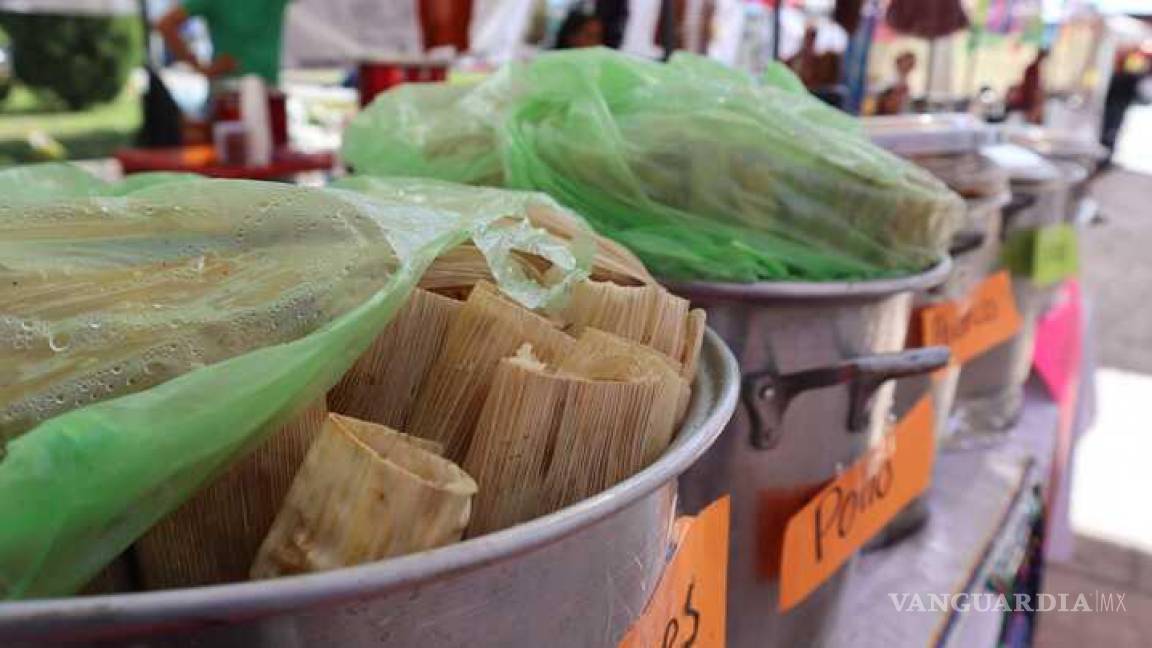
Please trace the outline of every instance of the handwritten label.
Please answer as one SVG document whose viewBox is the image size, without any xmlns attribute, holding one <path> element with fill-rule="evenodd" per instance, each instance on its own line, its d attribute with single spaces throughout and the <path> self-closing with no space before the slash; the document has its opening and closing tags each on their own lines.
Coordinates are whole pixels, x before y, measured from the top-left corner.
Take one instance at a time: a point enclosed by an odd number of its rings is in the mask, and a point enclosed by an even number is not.
<svg viewBox="0 0 1152 648">
<path fill-rule="evenodd" d="M 1040 228 L 1036 233 L 1033 247 L 1032 278 L 1035 283 L 1041 286 L 1048 286 L 1074 275 L 1078 270 L 1078 246 L 1076 229 L 1072 225 L 1063 223 Z"/>
<path fill-rule="evenodd" d="M 920 400 L 878 447 L 864 456 L 821 491 L 789 521 L 784 533 L 779 602 L 780 611 L 785 611 L 797 605 L 839 569 L 855 551 L 878 532 L 911 501 L 929 486 L 934 456 L 933 412 L 930 398 L 926 396 Z"/>
<path fill-rule="evenodd" d="M 1002 263 L 1018 277 L 1026 277 L 1039 286 L 1047 286 L 1075 275 L 1079 269 L 1077 231 L 1073 225 L 1063 223 L 1019 231 L 1012 234 L 1004 243 L 1001 254 Z"/>
<path fill-rule="evenodd" d="M 620 643 L 618 648 L 725 648 L 727 570 L 730 515 L 730 498 L 725 496 L 710 505 L 695 517 L 683 517 L 677 520 L 673 535 L 677 540 L 675 553 L 668 564 L 644 612 Z"/>
<path fill-rule="evenodd" d="M 1080 373 L 1082 360 L 1081 303 L 1079 284 L 1075 279 L 1070 279 L 1058 290 L 1056 304 L 1037 321 L 1033 362 L 1038 374 L 1055 400 L 1062 404 L 1075 392 L 1074 386 Z"/>
<path fill-rule="evenodd" d="M 1000 271 L 987 278 L 964 300 L 940 303 L 919 309 L 918 314 L 922 344 L 926 346 L 940 345 L 949 347 L 952 353 L 952 362 L 962 364 L 1009 339 L 1020 330 L 1021 318 L 1015 303 L 1010 276 L 1007 271 Z"/>
</svg>

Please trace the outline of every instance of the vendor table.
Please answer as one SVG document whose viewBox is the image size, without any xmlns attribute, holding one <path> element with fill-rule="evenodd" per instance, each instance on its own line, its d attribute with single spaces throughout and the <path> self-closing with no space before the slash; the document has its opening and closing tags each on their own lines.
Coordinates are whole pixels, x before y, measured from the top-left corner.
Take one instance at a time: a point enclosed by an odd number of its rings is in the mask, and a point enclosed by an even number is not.
<svg viewBox="0 0 1152 648">
<path fill-rule="evenodd" d="M 988 447 L 940 452 L 929 500 L 931 516 L 923 531 L 897 544 L 862 556 L 855 568 L 831 645 L 876 648 L 895 646 L 954 647 L 958 648 L 1027 645 L 1032 623 L 994 610 L 901 611 L 892 597 L 942 595 L 973 594 L 999 591 L 1028 562 L 1042 572 L 1044 559 L 1067 553 L 1068 464 L 1075 439 L 1090 425 L 1094 408 L 1094 353 L 1090 318 L 1085 317 L 1082 336 L 1083 360 L 1074 409 L 1065 412 L 1034 373 L 1027 386 L 1025 408 L 1020 419 L 1003 443 Z"/>
<path fill-rule="evenodd" d="M 190 146 L 182 147 L 149 149 L 137 148 L 127 148 L 117 151 L 115 155 L 125 175 L 143 172 L 188 172 L 219 178 L 266 180 L 286 179 L 301 173 L 330 171 L 335 164 L 335 155 L 330 152 L 303 152 L 288 148 L 280 148 L 273 151 L 271 163 L 267 165 L 227 165 L 217 163 L 213 146 Z"/>
</svg>

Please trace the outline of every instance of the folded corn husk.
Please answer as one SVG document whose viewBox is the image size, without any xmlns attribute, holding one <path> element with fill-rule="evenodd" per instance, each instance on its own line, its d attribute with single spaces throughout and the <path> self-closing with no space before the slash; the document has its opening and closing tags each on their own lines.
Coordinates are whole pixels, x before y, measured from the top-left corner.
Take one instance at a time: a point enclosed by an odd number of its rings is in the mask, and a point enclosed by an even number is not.
<svg viewBox="0 0 1152 648">
<path fill-rule="evenodd" d="M 425 449 L 427 442 L 363 421 L 332 415 L 308 454 L 251 568 L 252 578 L 263 578 L 349 566 L 445 545 L 460 540 L 468 522 L 472 497 L 477 491 L 476 483 L 454 464 Z"/>
<path fill-rule="evenodd" d="M 679 363 L 650 348 L 598 329 L 588 328 L 581 333 L 572 352 L 557 365 L 558 373 L 596 381 L 623 381 L 627 382 L 654 381 L 661 385 L 644 441 L 643 465 L 647 465 L 660 456 L 669 445 L 676 426 L 684 416 L 691 396 L 690 384 L 681 376 Z"/>
<path fill-rule="evenodd" d="M 703 337 L 706 326 L 706 312 L 701 309 L 694 309 L 689 312 L 685 327 L 685 342 L 680 360 L 681 364 L 681 374 L 690 384 L 694 379 L 703 341 Z"/>
<path fill-rule="evenodd" d="M 145 590 L 215 584 L 245 579 L 257 550 L 281 507 L 297 469 L 323 427 L 328 410 L 322 398 L 310 406 L 246 457 L 231 466 L 227 472 L 158 524 L 136 542 L 134 548 L 140 584 Z"/>
<path fill-rule="evenodd" d="M 651 347 L 678 361 L 681 365 L 694 364 L 703 331 L 703 313 L 690 314 L 688 301 L 672 294 L 659 285 L 634 287 L 622 286 L 607 282 L 585 281 L 574 286 L 570 302 L 562 317 L 578 329 L 585 326 L 598 328 Z"/>
<path fill-rule="evenodd" d="M 377 337 L 373 344 L 329 393 L 329 409 L 334 412 L 397 429 L 405 429 L 419 388 L 442 346 L 450 323 L 462 306 L 460 302 L 423 290 L 416 290 L 394 319 Z"/>
<path fill-rule="evenodd" d="M 499 362 L 464 465 L 483 487 L 476 499 L 470 535 L 480 535 L 543 515 L 604 490 L 640 470 L 666 449 L 687 396 L 687 386 L 673 362 L 657 352 L 608 333 L 587 328 L 555 372 L 522 349 L 516 356 Z"/>
<path fill-rule="evenodd" d="M 543 481 L 550 467 L 555 441 L 555 414 L 562 406 L 568 381 L 547 372 L 543 365 L 531 358 L 502 359 L 495 372 L 490 392 L 479 418 L 473 443 L 462 467 L 483 485 L 475 500 L 468 534 L 473 537 L 501 529 L 532 518 L 543 508 Z"/>
<path fill-rule="evenodd" d="M 460 462 L 467 454 L 477 419 L 484 404 L 493 374 L 500 360 L 511 355 L 524 343 L 528 342 L 544 361 L 552 361 L 567 355 L 575 343 L 571 337 L 555 328 L 549 321 L 517 305 L 499 294 L 494 286 L 483 281 L 476 286 L 448 329 L 442 349 L 420 388 L 406 432 L 444 444 L 446 458 Z"/>
</svg>

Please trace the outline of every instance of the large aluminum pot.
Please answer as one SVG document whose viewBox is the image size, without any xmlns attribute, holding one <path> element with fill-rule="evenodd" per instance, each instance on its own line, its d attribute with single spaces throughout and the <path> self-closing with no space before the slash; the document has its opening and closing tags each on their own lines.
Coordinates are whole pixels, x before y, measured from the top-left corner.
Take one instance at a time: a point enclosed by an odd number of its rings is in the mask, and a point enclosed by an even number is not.
<svg viewBox="0 0 1152 648">
<path fill-rule="evenodd" d="M 1069 222 L 1085 222 L 1096 209 L 1088 191 L 1089 182 L 1102 161 L 1107 158 L 1108 152 L 1104 146 L 1080 132 L 1064 131 L 1036 126 L 1013 126 L 1004 128 L 1005 138 L 1042 156 L 1060 170 L 1070 189 L 1064 218 Z"/>
<path fill-rule="evenodd" d="M 1055 298 L 1055 288 L 1037 286 L 1027 277 L 1014 277 L 1011 283 L 1022 322 L 1020 331 L 1012 338 L 967 363 L 962 371 L 957 389 L 955 425 L 958 439 L 964 446 L 1002 439 L 1004 433 L 1013 427 L 1023 408 L 1023 389 L 1030 371 L 1037 318 L 1047 310 Z M 1024 156 L 1005 147 L 1001 159 L 1010 173 L 1012 198 L 1003 210 L 1003 238 L 1027 235 L 1039 228 L 1064 222 L 1069 196 L 1069 187 L 1064 176 L 1056 167 L 1028 151 Z"/>
<path fill-rule="evenodd" d="M 953 264 L 950 274 L 941 285 L 914 294 L 914 308 L 929 307 L 943 302 L 962 300 L 972 293 L 997 266 L 1001 247 L 1000 235 L 1002 218 L 1001 209 L 1010 199 L 1006 191 L 1000 195 L 967 199 L 964 224 L 953 238 L 949 251 Z M 896 384 L 893 412 L 895 418 L 900 419 L 915 406 L 926 393 L 931 399 L 934 415 L 934 430 L 938 449 L 946 445 L 955 429 L 950 420 L 962 367 L 954 362 L 931 375 L 911 377 Z M 930 513 L 927 493 L 914 500 L 899 514 L 866 546 L 866 551 L 882 548 L 900 541 L 916 532 L 927 523 Z"/>
<path fill-rule="evenodd" d="M 56 645 L 156 647 L 275 648 L 393 646 L 402 647 L 551 646 L 591 647 L 614 646 L 645 607 L 666 563 L 676 508 L 677 478 L 704 454 L 730 419 L 738 396 L 738 370 L 733 356 L 711 330 L 706 337 L 689 412 L 680 433 L 666 454 L 645 470 L 594 497 L 525 524 L 440 549 L 354 568 L 274 580 L 152 593 L 125 594 L 0 604 L 0 645 L 9 648 Z"/>
<path fill-rule="evenodd" d="M 720 284 L 706 283 L 671 285 L 671 289 L 707 310 L 709 322 L 733 349 L 743 370 L 742 405 L 714 448 L 682 479 L 682 494 L 688 510 L 704 506 L 723 493 L 730 493 L 732 510 L 728 583 L 728 645 L 734 648 L 777 646 L 819 646 L 832 624 L 841 598 L 845 569 L 821 586 L 802 603 L 785 614 L 778 613 L 778 580 L 783 530 L 787 520 L 825 484 L 861 455 L 882 430 L 893 398 L 888 379 L 936 370 L 948 361 L 945 348 L 903 351 L 913 292 L 942 282 L 949 273 L 950 262 L 945 260 L 927 272 L 907 278 L 861 282 Z"/>
<path fill-rule="evenodd" d="M 1001 247 L 1002 208 L 1011 200 L 1007 194 L 966 200 L 966 227 L 954 237 L 949 252 L 953 263 L 951 272 L 945 282 L 940 285 L 917 293 L 914 297 L 914 306 L 918 308 L 931 306 L 942 302 L 964 300 L 998 267 Z M 898 418 L 909 411 L 925 393 L 931 394 L 935 418 L 935 431 L 938 442 L 945 443 L 954 430 L 948 421 L 956 396 L 962 368 L 956 364 L 951 365 L 931 376 L 914 377 L 900 382 L 896 389 L 894 412 Z"/>
</svg>

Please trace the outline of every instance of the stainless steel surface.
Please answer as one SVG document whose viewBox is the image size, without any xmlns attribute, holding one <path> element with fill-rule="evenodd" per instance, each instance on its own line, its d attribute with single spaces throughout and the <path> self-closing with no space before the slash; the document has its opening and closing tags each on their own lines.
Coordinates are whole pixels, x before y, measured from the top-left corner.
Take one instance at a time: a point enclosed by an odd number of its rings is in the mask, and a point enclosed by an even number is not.
<svg viewBox="0 0 1152 648">
<path fill-rule="evenodd" d="M 786 406 L 759 402 L 765 377 L 783 377 L 814 370 L 826 377 L 855 360 L 903 350 L 913 292 L 942 282 L 950 270 L 946 260 L 924 274 L 894 280 L 848 283 L 679 284 L 671 288 L 707 310 L 710 325 L 728 342 L 739 360 L 745 377 L 744 403 L 714 447 L 681 480 L 685 509 L 696 510 L 726 492 L 732 497 L 732 523 L 729 560 L 728 645 L 734 648 L 820 645 L 835 616 L 847 568 L 841 570 L 797 607 L 782 615 L 777 608 L 779 560 L 783 528 L 790 516 L 810 499 L 811 495 L 859 456 L 878 435 L 889 412 L 892 396 L 891 383 L 877 390 L 861 418 L 866 422 L 858 432 L 851 432 L 853 384 L 836 384 L 793 393 Z M 763 409 L 778 415 L 767 448 L 757 447 L 754 412 Z M 939 352 L 914 357 L 921 367 L 939 366 Z M 889 365 L 891 357 L 862 364 Z"/>
<path fill-rule="evenodd" d="M 1037 287 L 1028 277 L 1014 277 L 1012 283 L 1017 305 L 1022 321 L 1021 330 L 1014 337 L 965 364 L 958 382 L 955 413 L 950 425 L 956 432 L 950 443 L 961 446 L 979 445 L 999 439 L 1016 423 L 1023 405 L 1023 388 L 1030 370 L 1037 317 L 1048 309 L 1054 298 L 1054 288 Z M 1012 183 L 1012 200 L 1005 208 L 1003 238 L 1025 235 L 1038 228 L 1063 222 L 1069 197 L 1069 186 L 1062 177 L 1036 182 L 1026 173 L 1027 179 L 1014 179 Z"/>
<path fill-rule="evenodd" d="M 647 469 L 593 498 L 522 525 L 440 549 L 360 567 L 268 581 L 169 591 L 0 604 L 0 645 L 10 648 L 58 645 L 161 647 L 279 648 L 389 646 L 467 647 L 484 646 L 614 646 L 642 610 L 665 565 L 676 504 L 677 478 L 707 450 L 731 416 L 737 400 L 738 370 L 733 357 L 714 333 L 707 333 L 690 409 L 678 437 L 665 455 Z"/>
<path fill-rule="evenodd" d="M 1009 195 L 967 200 L 965 228 L 961 231 L 979 244 L 960 250 L 953 248 L 953 266 L 947 280 L 939 286 L 916 294 L 913 301 L 916 307 L 928 306 L 942 302 L 964 300 L 998 267 L 1001 250 L 1001 210 L 1009 201 Z M 962 368 L 952 364 L 932 377 L 924 376 L 902 381 L 897 385 L 894 411 L 898 417 L 908 411 L 926 392 L 931 394 L 935 415 L 935 431 L 938 441 L 945 442 L 955 428 L 948 422 L 955 400 Z"/>
</svg>

